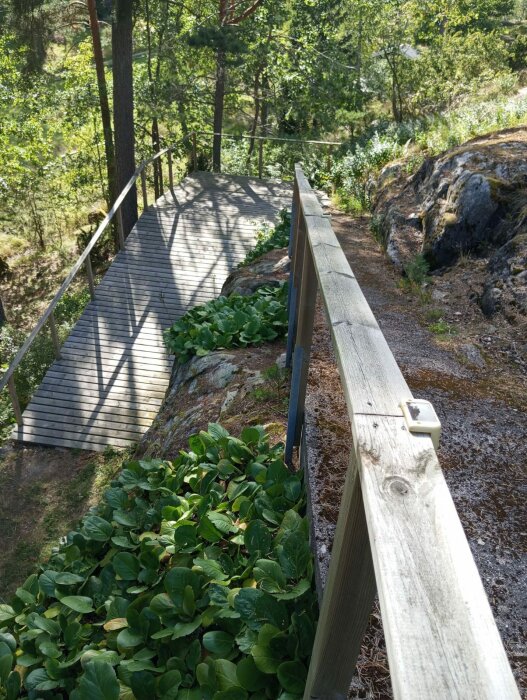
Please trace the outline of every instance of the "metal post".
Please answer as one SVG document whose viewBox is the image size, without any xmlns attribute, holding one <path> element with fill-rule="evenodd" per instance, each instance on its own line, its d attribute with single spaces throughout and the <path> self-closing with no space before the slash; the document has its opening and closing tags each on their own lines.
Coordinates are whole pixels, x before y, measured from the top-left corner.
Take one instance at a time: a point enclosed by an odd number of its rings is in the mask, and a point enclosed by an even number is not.
<svg viewBox="0 0 527 700">
<path fill-rule="evenodd" d="M 197 143 L 196 134 L 194 131 L 192 134 L 192 157 L 193 171 L 197 171 Z"/>
<path fill-rule="evenodd" d="M 85 264 L 88 282 L 90 293 L 92 300 L 95 299 L 95 286 L 93 272 L 91 262 L 91 258 L 89 254 L 85 260 Z"/>
<path fill-rule="evenodd" d="M 19 426 L 23 426 L 23 418 L 17 393 L 14 378 L 15 377 L 11 376 L 8 381 L 8 388 L 15 416 L 16 421 Z"/>
<path fill-rule="evenodd" d="M 263 176 L 263 139 L 259 139 L 258 154 L 258 176 L 261 180 Z"/>
<path fill-rule="evenodd" d="M 122 216 L 122 211 L 120 207 L 116 213 L 117 219 L 117 223 L 119 242 L 120 250 L 124 250 L 125 247 L 124 232 Z"/>
<path fill-rule="evenodd" d="M 60 342 L 57 330 L 54 314 L 52 312 L 49 318 L 49 323 L 54 350 L 56 359 L 60 360 L 61 358 L 60 346 Z"/>
<path fill-rule="evenodd" d="M 289 300 L 288 330 L 286 356 L 286 367 L 291 367 L 293 352 L 295 344 L 296 332 L 297 308 L 298 294 L 301 284 L 301 280 L 303 263 L 305 230 L 305 223 L 301 207 L 298 190 L 298 186 L 295 180 L 294 200 L 296 203 L 293 207 L 294 218 L 292 221 L 292 228 L 293 234 L 291 246 L 291 267 L 289 283 L 290 287 Z"/>
<path fill-rule="evenodd" d="M 168 162 L 169 180 L 169 184 L 170 190 L 173 190 L 174 183 L 173 182 L 173 166 L 172 153 L 169 149 L 168 154 Z"/>
<path fill-rule="evenodd" d="M 148 198 L 147 189 L 146 174 L 145 169 L 144 167 L 141 171 L 141 182 L 143 201 L 143 211 L 145 211 L 148 207 Z"/>
</svg>

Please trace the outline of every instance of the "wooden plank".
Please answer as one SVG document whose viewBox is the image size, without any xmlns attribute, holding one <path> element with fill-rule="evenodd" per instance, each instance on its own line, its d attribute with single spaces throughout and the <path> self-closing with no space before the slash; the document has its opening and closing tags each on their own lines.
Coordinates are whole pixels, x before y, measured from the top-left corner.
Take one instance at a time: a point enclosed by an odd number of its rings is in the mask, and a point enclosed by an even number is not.
<svg viewBox="0 0 527 700">
<path fill-rule="evenodd" d="M 475 564 L 456 510 L 429 437 L 407 432 L 404 419 L 391 417 L 354 416 L 353 435 L 359 462 L 363 496 L 389 659 L 394 697 L 409 700 L 448 698 L 472 698 L 479 700 L 511 699 L 520 697 Z"/>
<path fill-rule="evenodd" d="M 93 356 L 89 356 L 85 359 L 79 356 L 74 359 L 64 358 L 53 366 L 59 369 L 69 370 L 73 372 L 78 371 L 90 372 L 94 375 L 113 376 L 117 372 L 128 374 L 132 374 L 140 380 L 151 378 L 163 381 L 167 384 L 170 378 L 171 371 L 169 367 L 166 370 L 154 371 L 148 363 L 140 365 L 135 365 L 132 363 L 123 364 L 121 360 L 105 362 L 104 364 L 97 362 Z"/>
<path fill-rule="evenodd" d="M 82 420 L 85 425 L 91 421 L 96 420 L 103 424 L 113 425 L 117 431 L 121 425 L 127 425 L 140 426 L 146 429 L 151 425 L 157 413 L 151 411 L 149 415 L 130 414 L 126 415 L 118 412 L 104 412 L 83 410 L 74 408 L 69 401 L 61 404 L 51 403 L 41 403 L 32 401 L 31 408 L 26 408 L 26 414 L 30 417 L 38 418 L 43 416 L 48 417 L 57 415 L 63 417 L 67 415 L 69 419 L 77 419 Z"/>
<path fill-rule="evenodd" d="M 133 425 L 117 424 L 109 423 L 101 421 L 80 419 L 76 417 L 67 415 L 55 416 L 48 416 L 44 413 L 39 413 L 35 416 L 34 412 L 30 412 L 25 416 L 24 429 L 32 432 L 36 427 L 40 431 L 51 434 L 53 434 L 57 431 L 64 434 L 81 436 L 88 435 L 92 437 L 107 437 L 118 436 L 122 439 L 134 441 L 139 439 L 146 432 L 146 428 L 140 428 Z"/>
<path fill-rule="evenodd" d="M 70 384 L 98 388 L 106 392 L 111 391 L 115 388 L 123 387 L 132 393 L 138 390 L 145 391 L 148 386 L 148 391 L 158 393 L 163 398 L 167 387 L 167 382 L 151 378 L 131 376 L 129 374 L 120 372 L 113 375 L 105 376 L 100 373 L 82 371 L 79 367 L 76 372 L 66 371 L 57 369 L 53 366 L 47 373 L 50 380 L 64 382 L 65 385 Z"/>
<path fill-rule="evenodd" d="M 96 449 L 96 445 L 104 447 L 108 445 L 125 448 L 137 441 L 132 439 L 123 439 L 114 435 L 96 435 L 77 433 L 61 429 L 51 429 L 28 425 L 13 432 L 13 438 L 25 442 L 36 442 L 39 444 L 50 444 L 49 440 L 53 440 L 53 444 L 69 446 L 77 446 L 66 443 L 77 442 L 91 446 L 87 449 Z"/>
<path fill-rule="evenodd" d="M 61 391 L 61 387 L 51 387 L 41 385 L 36 391 L 33 397 L 32 401 L 36 399 L 65 401 L 70 400 L 74 403 L 95 408 L 100 407 L 108 407 L 125 408 L 138 411 L 147 410 L 157 411 L 161 403 L 158 399 L 150 398 L 139 402 L 135 401 L 129 396 L 124 400 L 111 396 L 101 401 L 100 397 L 89 392 L 82 390 L 77 391 L 73 397 L 71 392 L 67 391 Z"/>
</svg>

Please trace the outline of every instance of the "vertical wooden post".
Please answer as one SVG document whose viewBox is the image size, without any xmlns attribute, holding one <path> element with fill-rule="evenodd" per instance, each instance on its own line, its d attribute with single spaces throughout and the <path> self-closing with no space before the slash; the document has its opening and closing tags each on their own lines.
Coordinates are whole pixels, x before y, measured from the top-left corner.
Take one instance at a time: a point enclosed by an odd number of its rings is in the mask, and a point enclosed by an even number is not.
<svg viewBox="0 0 527 700">
<path fill-rule="evenodd" d="M 197 171 L 197 145 L 196 132 L 192 132 L 192 161 L 193 171 Z"/>
<path fill-rule="evenodd" d="M 355 451 L 352 450 L 341 503 L 331 557 L 304 695 L 304 700 L 345 700 L 348 696 L 349 688 L 372 607 L 376 589 L 375 579 Z"/>
<path fill-rule="evenodd" d="M 169 184 L 170 190 L 173 190 L 174 183 L 173 180 L 173 168 L 172 151 L 168 150 L 168 164 L 169 180 Z"/>
<path fill-rule="evenodd" d="M 164 192 L 163 173 L 163 167 L 162 156 L 160 155 L 158 159 L 158 171 L 159 175 L 158 179 L 159 185 L 159 192 L 158 196 L 162 196 Z"/>
<path fill-rule="evenodd" d="M 8 388 L 15 416 L 16 421 L 19 426 L 23 426 L 23 418 L 17 393 L 14 378 L 15 377 L 11 376 L 8 381 Z"/>
<path fill-rule="evenodd" d="M 55 355 L 56 359 L 61 359 L 60 342 L 58 334 L 55 320 L 54 313 L 51 313 L 49 319 L 49 323 L 54 350 Z"/>
<path fill-rule="evenodd" d="M 263 147 L 264 143 L 262 138 L 259 139 L 258 152 L 258 176 L 261 180 L 263 176 Z"/>
<path fill-rule="evenodd" d="M 328 149 L 327 159 L 326 168 L 328 172 L 328 176 L 329 175 L 332 167 L 332 146 L 329 146 Z"/>
<path fill-rule="evenodd" d="M 143 202 L 143 212 L 148 208 L 148 196 L 147 192 L 146 171 L 146 165 L 141 171 L 141 182 Z"/>
<path fill-rule="evenodd" d="M 290 394 L 285 455 L 286 463 L 291 464 L 293 448 L 300 444 L 301 431 L 303 422 L 309 367 L 315 311 L 316 297 L 318 284 L 312 255 L 307 235 L 303 235 L 303 242 L 304 251 L 298 302 L 298 309 L 295 348 L 293 358 L 293 374 Z"/>
<path fill-rule="evenodd" d="M 91 261 L 91 257 L 89 254 L 85 260 L 85 264 L 90 294 L 92 300 L 95 299 L 95 286 L 93 273 Z"/>
<path fill-rule="evenodd" d="M 124 251 L 125 245 L 123 227 L 122 211 L 120 206 L 116 213 L 117 219 L 117 223 L 119 242 L 120 249 Z"/>
</svg>

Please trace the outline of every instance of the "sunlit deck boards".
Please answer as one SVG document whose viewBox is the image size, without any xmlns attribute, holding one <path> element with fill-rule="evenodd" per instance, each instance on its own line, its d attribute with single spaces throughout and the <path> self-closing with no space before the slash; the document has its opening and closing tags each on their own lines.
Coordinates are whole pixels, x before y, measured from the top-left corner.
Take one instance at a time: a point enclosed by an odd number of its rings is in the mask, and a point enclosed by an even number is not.
<svg viewBox="0 0 527 700">
<path fill-rule="evenodd" d="M 137 442 L 150 425 L 160 406 L 169 382 L 172 362 L 163 345 L 162 331 L 187 310 L 217 296 L 226 277 L 254 245 L 256 228 L 265 222 L 273 223 L 279 210 L 290 205 L 291 189 L 286 185 L 240 177 L 196 173 L 186 178 L 173 192 L 167 193 L 142 215 L 96 291 L 96 299 L 88 305 L 62 348 L 61 359 L 53 364 L 23 415 L 24 425 L 14 431 L 13 438 L 27 442 L 102 451 L 106 446 L 125 447 Z"/>
</svg>

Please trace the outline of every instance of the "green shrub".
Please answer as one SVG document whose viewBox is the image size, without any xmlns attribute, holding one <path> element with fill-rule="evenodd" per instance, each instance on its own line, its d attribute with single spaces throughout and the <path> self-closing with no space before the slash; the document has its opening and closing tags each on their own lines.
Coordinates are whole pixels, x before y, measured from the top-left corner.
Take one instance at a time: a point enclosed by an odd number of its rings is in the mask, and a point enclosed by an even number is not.
<svg viewBox="0 0 527 700">
<path fill-rule="evenodd" d="M 429 270 L 429 266 L 426 260 L 422 254 L 418 254 L 414 258 L 404 265 L 404 272 L 409 283 L 418 287 L 419 287 L 426 281 Z"/>
<path fill-rule="evenodd" d="M 164 340 L 169 351 L 174 354 L 179 362 L 184 363 L 194 355 L 203 356 L 213 350 L 259 344 L 266 341 L 271 341 L 283 336 L 287 330 L 287 285 L 284 283 L 277 287 L 262 287 L 253 294 L 248 296 L 232 295 L 228 298 L 222 296 L 195 308 L 188 312 L 164 332 Z"/>
<path fill-rule="evenodd" d="M 291 214 L 286 210 L 282 210 L 279 215 L 280 219 L 279 223 L 272 227 L 265 227 L 257 233 L 257 242 L 254 248 L 248 252 L 244 260 L 240 263 L 240 267 L 250 264 L 257 258 L 271 250 L 283 248 L 288 246 L 290 233 L 291 221 Z"/>
<path fill-rule="evenodd" d="M 282 446 L 271 447 L 262 427 L 247 427 L 237 440 L 215 423 L 207 431 L 189 438 L 189 450 L 172 463 L 159 460 L 129 462 L 106 492 L 100 505 L 90 510 L 75 531 L 69 533 L 36 575 L 31 575 L 17 591 L 10 605 L 0 603 L 0 697 L 41 699 L 104 700 L 155 698 L 179 700 L 301 700 L 315 629 L 316 601 L 312 584 L 313 565 L 308 539 L 302 478 L 288 471 L 282 460 Z"/>
</svg>

